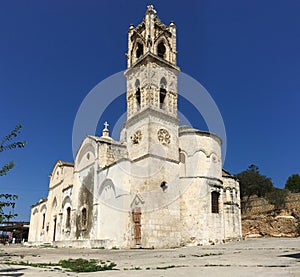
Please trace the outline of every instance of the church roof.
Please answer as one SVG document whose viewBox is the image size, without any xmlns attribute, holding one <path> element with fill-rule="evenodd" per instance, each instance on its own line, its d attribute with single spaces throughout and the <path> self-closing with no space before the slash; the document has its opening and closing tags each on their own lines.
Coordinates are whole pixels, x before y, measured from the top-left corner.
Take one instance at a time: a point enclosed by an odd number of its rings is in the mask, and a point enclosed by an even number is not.
<svg viewBox="0 0 300 277">
<path fill-rule="evenodd" d="M 237 179 L 236 177 L 229 172 L 224 169 L 222 169 L 222 177 L 232 178 Z"/>
<path fill-rule="evenodd" d="M 60 160 L 58 160 L 57 163 L 60 163 L 60 166 L 68 166 L 73 167 L 74 165 L 74 163 L 72 162 L 68 162 Z"/>
<path fill-rule="evenodd" d="M 40 200 L 31 206 L 31 208 L 32 208 L 41 204 L 47 201 L 49 199 L 47 198 L 41 198 Z"/>
<path fill-rule="evenodd" d="M 121 146 L 123 146 L 123 144 L 121 142 L 117 141 L 110 137 L 106 137 L 100 136 L 102 137 L 96 136 L 92 136 L 91 135 L 87 136 L 87 137 L 92 139 L 97 142 L 106 143 L 113 144 Z"/>
<path fill-rule="evenodd" d="M 189 134 L 194 134 L 202 136 L 207 136 L 211 137 L 215 139 L 220 143 L 218 144 L 222 144 L 222 139 L 217 135 L 213 133 L 207 131 L 203 131 L 198 129 L 196 129 L 190 126 L 185 125 L 183 126 L 179 126 L 179 137 L 180 135 Z"/>
</svg>

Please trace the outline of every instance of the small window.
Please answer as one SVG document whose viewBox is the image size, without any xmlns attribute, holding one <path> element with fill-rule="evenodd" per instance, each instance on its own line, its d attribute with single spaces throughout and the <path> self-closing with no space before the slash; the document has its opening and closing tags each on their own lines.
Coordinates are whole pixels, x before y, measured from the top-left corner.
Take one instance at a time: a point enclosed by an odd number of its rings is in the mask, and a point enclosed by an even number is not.
<svg viewBox="0 0 300 277">
<path fill-rule="evenodd" d="M 81 214 L 81 223 L 84 228 L 87 224 L 87 212 L 86 208 L 83 208 Z"/>
<path fill-rule="evenodd" d="M 164 193 L 166 191 L 168 187 L 166 182 L 164 181 L 163 181 L 160 186 Z"/>
<path fill-rule="evenodd" d="M 136 91 L 136 98 L 138 106 L 140 106 L 141 102 L 141 98 L 140 85 L 140 81 L 137 79 L 135 83 Z"/>
<path fill-rule="evenodd" d="M 219 213 L 219 196 L 220 194 L 218 192 L 214 191 L 211 194 L 211 205 L 212 213 Z"/>
<path fill-rule="evenodd" d="M 45 213 L 43 213 L 42 222 L 42 229 L 44 229 L 45 225 Z"/>
<path fill-rule="evenodd" d="M 166 90 L 167 82 L 165 78 L 163 77 L 160 82 L 160 95 L 159 99 L 160 101 L 160 108 L 164 107 L 163 106 L 166 95 Z"/>
<path fill-rule="evenodd" d="M 181 163 L 185 163 L 185 154 L 182 152 L 180 152 L 179 155 L 179 160 Z"/>
<path fill-rule="evenodd" d="M 71 208 L 69 207 L 67 208 L 66 221 L 66 228 L 70 228 L 71 226 Z"/>
<path fill-rule="evenodd" d="M 157 55 L 162 58 L 164 58 L 166 50 L 166 48 L 162 40 L 157 46 Z"/>
<path fill-rule="evenodd" d="M 137 44 L 136 53 L 136 58 L 138 58 L 142 56 L 143 54 L 143 45 L 142 44 L 138 42 Z"/>
</svg>

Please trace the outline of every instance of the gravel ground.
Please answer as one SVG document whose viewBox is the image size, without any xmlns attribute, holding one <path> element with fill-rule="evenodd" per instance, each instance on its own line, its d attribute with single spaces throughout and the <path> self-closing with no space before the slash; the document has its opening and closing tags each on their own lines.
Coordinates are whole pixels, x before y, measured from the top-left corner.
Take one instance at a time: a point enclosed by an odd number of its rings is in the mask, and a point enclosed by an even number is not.
<svg viewBox="0 0 300 277">
<path fill-rule="evenodd" d="M 174 277 L 181 276 L 240 276 L 300 276 L 300 238 L 261 238 L 257 239 L 248 239 L 238 242 L 234 242 L 226 244 L 206 246 L 187 247 L 172 249 L 160 249 L 146 250 L 147 249 L 125 250 L 85 249 L 63 248 L 49 248 L 27 247 L 19 245 L 0 246 L 0 276 L 108 276 L 170 276 Z M 81 273 L 67 272 L 58 268 L 40 268 L 25 266 L 4 264 L 8 261 L 38 263 L 57 263 L 60 259 L 78 258 L 93 259 L 107 261 L 111 261 L 117 264 L 116 270 L 90 273 Z"/>
</svg>

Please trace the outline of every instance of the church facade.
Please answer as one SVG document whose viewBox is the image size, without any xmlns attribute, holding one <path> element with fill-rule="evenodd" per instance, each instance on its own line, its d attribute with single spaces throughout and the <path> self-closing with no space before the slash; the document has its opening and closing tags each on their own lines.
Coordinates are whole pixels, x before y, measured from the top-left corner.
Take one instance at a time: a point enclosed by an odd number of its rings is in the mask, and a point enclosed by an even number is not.
<svg viewBox="0 0 300 277">
<path fill-rule="evenodd" d="M 119 141 L 111 139 L 106 122 L 101 136 L 87 136 L 83 141 L 76 155 L 74 163 L 57 161 L 50 176 L 49 195 L 32 206 L 29 236 L 29 244 L 41 244 L 48 243 L 64 247 L 78 247 L 161 248 L 218 243 L 241 237 L 241 224 L 239 184 L 235 177 L 222 169 L 221 139 L 216 135 L 187 126 L 179 126 L 177 101 L 178 97 L 177 84 L 178 67 L 176 63 L 176 25 L 172 22 L 168 25 L 163 24 L 158 17 L 152 5 L 148 5 L 143 22 L 136 26 L 131 25 L 128 31 L 128 67 L 125 73 L 127 81 L 127 119 L 121 132 Z"/>
</svg>

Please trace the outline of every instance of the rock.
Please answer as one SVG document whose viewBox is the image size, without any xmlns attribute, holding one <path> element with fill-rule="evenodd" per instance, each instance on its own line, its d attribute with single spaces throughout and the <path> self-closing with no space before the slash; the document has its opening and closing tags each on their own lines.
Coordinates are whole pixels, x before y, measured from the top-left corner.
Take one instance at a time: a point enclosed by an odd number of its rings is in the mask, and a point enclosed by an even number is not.
<svg viewBox="0 0 300 277">
<path fill-rule="evenodd" d="M 243 236 L 250 237 L 297 237 L 297 233 L 296 229 L 298 220 L 292 215 L 285 212 L 285 213 L 279 215 L 273 214 L 264 214 L 256 215 L 250 216 L 252 215 L 246 215 L 242 216 L 242 226 Z"/>
</svg>

